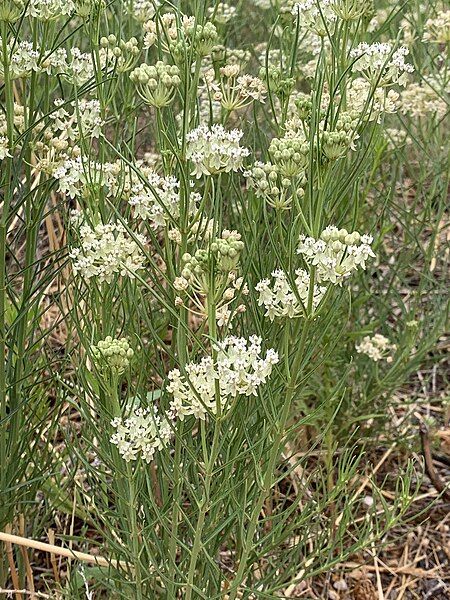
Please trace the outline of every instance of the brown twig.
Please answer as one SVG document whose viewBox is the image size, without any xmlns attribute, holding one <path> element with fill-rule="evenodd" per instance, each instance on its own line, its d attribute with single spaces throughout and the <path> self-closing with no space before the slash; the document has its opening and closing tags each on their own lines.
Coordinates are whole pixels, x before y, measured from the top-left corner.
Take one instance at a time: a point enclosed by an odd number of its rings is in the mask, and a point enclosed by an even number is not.
<svg viewBox="0 0 450 600">
<path fill-rule="evenodd" d="M 31 600 L 36 600 L 34 584 L 34 578 L 33 573 L 28 555 L 27 548 L 20 546 L 20 549 L 25 567 L 26 575 L 28 583 L 28 587 L 31 593 L 30 596 Z M 19 531 L 21 536 L 25 537 L 25 522 L 24 515 L 19 515 Z"/>
<path fill-rule="evenodd" d="M 20 586 L 19 579 L 14 559 L 14 555 L 12 545 L 8 539 L 4 539 L 5 544 L 6 548 L 6 552 L 10 570 L 10 574 L 13 585 L 15 589 L 15 594 L 16 600 L 22 600 L 22 595 L 19 590 Z M 11 525 L 7 525 L 7 531 L 11 531 L 12 529 Z"/>
<path fill-rule="evenodd" d="M 78 560 L 84 562 L 95 564 L 99 566 L 120 568 L 130 568 L 128 564 L 124 561 L 119 561 L 99 556 L 81 552 L 53 545 L 22 537 L 2 532 L 0 532 L 0 541 L 4 541 L 10 548 L 12 544 L 36 549 L 45 552 Z"/>
<path fill-rule="evenodd" d="M 426 472 L 433 485 L 440 494 L 441 492 L 446 499 L 450 500 L 450 490 L 436 471 L 434 467 L 433 460 L 430 447 L 429 432 L 427 425 L 422 420 L 419 429 L 422 447 L 422 451 L 424 458 Z"/>
</svg>

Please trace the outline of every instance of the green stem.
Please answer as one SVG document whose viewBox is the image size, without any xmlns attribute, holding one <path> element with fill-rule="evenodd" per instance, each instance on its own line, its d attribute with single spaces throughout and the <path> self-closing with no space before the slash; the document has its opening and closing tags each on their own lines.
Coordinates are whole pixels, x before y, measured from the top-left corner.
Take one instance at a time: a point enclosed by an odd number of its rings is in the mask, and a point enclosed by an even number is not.
<svg viewBox="0 0 450 600">
<path fill-rule="evenodd" d="M 245 576 L 247 569 L 248 558 L 252 549 L 255 534 L 261 510 L 273 484 L 273 477 L 276 464 L 280 451 L 293 398 L 296 390 L 299 373 L 310 325 L 310 321 L 306 320 L 302 332 L 298 350 L 292 365 L 291 376 L 287 388 L 286 398 L 269 458 L 268 465 L 263 481 L 263 485 L 258 498 L 254 505 L 250 518 L 245 539 L 244 546 L 239 565 L 234 581 L 229 590 L 229 600 L 235 600 L 239 591 L 239 587 Z"/>
<path fill-rule="evenodd" d="M 218 456 L 221 425 L 221 403 L 219 382 L 216 380 L 215 398 L 216 400 L 216 410 L 213 439 L 211 450 L 209 458 L 206 462 L 206 468 L 204 489 L 202 499 L 200 505 L 200 510 L 194 536 L 194 541 L 190 560 L 185 600 L 191 600 L 198 558 L 202 546 L 201 540 L 207 513 L 210 507 L 210 493 L 214 466 Z M 208 323 L 210 335 L 214 343 L 217 337 L 217 330 L 215 309 L 214 288 L 214 284 L 212 281 L 207 301 L 208 309 Z M 216 351 L 213 347 L 212 352 L 213 360 L 216 360 Z"/>
<path fill-rule="evenodd" d="M 210 506 L 210 494 L 213 471 L 219 448 L 220 430 L 220 418 L 216 418 L 214 428 L 213 442 L 210 455 L 207 464 L 205 476 L 205 482 L 203 496 L 201 502 L 199 515 L 195 531 L 194 540 L 190 561 L 188 575 L 188 579 L 186 591 L 185 600 L 191 600 L 193 591 L 195 574 L 199 553 L 202 545 L 201 541 L 206 515 Z"/>
<path fill-rule="evenodd" d="M 140 544 L 140 539 L 137 520 L 136 493 L 133 474 L 130 463 L 127 463 L 127 470 L 129 494 L 129 509 L 131 528 L 132 543 L 133 561 L 135 573 L 136 589 L 136 600 L 143 600 L 144 598 L 142 587 L 142 579 L 139 548 Z"/>
<path fill-rule="evenodd" d="M 0 219 L 0 358 L 0 459 L 2 478 L 8 474 L 7 461 L 7 393 L 6 370 L 6 354 L 7 346 L 6 342 L 7 334 L 6 311 L 7 282 L 6 273 L 7 235 L 7 225 L 9 220 L 13 188 L 11 181 L 13 162 L 12 156 L 5 158 L 2 164 L 4 176 L 3 201 L 3 207 Z M 12 82 L 10 78 L 8 38 L 8 24 L 2 20 L 1 26 L 4 79 L 4 87 L 6 110 L 6 119 L 8 144 L 11 155 L 13 154 L 14 130 L 14 104 Z M 3 480 L 0 490 L 4 491 L 8 487 Z M 5 499 L 5 509 L 8 505 Z M 10 436 L 13 437 L 13 431 Z"/>
</svg>

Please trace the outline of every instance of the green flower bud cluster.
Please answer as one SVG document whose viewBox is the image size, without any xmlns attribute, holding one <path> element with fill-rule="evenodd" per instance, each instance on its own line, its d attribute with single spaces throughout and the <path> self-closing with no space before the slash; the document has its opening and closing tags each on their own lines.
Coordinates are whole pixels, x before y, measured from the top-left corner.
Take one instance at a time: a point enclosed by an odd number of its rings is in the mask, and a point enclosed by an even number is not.
<svg viewBox="0 0 450 600">
<path fill-rule="evenodd" d="M 331 4 L 332 11 L 342 20 L 347 21 L 357 20 L 361 18 L 370 16 L 373 12 L 373 0 L 334 0 Z"/>
<path fill-rule="evenodd" d="M 127 41 L 121 39 L 117 40 L 116 36 L 111 33 L 108 37 L 105 36 L 100 39 L 101 48 L 107 52 L 108 56 L 111 56 L 118 62 L 116 67 L 118 72 L 124 72 L 130 69 L 135 64 L 136 58 L 140 52 L 137 39 L 134 36 Z"/>
<path fill-rule="evenodd" d="M 269 147 L 269 153 L 274 164 L 278 167 L 280 175 L 287 178 L 298 176 L 303 172 L 308 160 L 309 150 L 309 144 L 303 137 L 295 137 L 289 138 L 285 137 L 283 138 L 274 138 Z"/>
<path fill-rule="evenodd" d="M 304 172 L 300 173 L 295 179 L 291 177 L 284 177 L 280 175 L 280 171 L 279 166 L 269 163 L 256 162 L 252 168 L 243 173 L 247 179 L 248 185 L 255 190 L 255 195 L 264 199 L 272 206 L 277 209 L 288 209 L 292 201 L 291 191 L 293 186 L 297 186 L 296 193 L 298 197 L 302 197 L 304 194 L 302 187 L 306 182 L 306 178 Z"/>
<path fill-rule="evenodd" d="M 299 118 L 304 121 L 309 121 L 312 111 L 313 103 L 310 95 L 302 93 L 299 94 L 295 101 L 295 105 L 297 109 Z"/>
<path fill-rule="evenodd" d="M 341 113 L 336 123 L 333 131 L 324 131 L 322 135 L 322 150 L 325 156 L 330 160 L 335 160 L 344 155 L 351 146 L 356 136 L 356 130 L 358 123 L 358 119 L 356 115 L 347 112 L 345 113 Z"/>
<path fill-rule="evenodd" d="M 210 246 L 211 251 L 216 257 L 216 259 L 219 270 L 228 273 L 234 270 L 239 261 L 240 255 L 244 247 L 244 244 L 241 240 L 241 235 L 235 231 L 223 230 L 221 238 L 216 238 Z"/>
<path fill-rule="evenodd" d="M 243 68 L 247 65 L 251 58 L 251 53 L 247 50 L 240 49 L 236 48 L 229 48 L 223 45 L 215 45 L 210 53 L 214 63 L 219 63 L 219 66 L 228 65 L 232 65 L 237 64 Z"/>
<path fill-rule="evenodd" d="M 282 100 L 288 99 L 295 85 L 295 79 L 290 77 L 285 77 L 282 71 L 277 67 L 269 64 L 268 68 L 262 67 L 259 72 L 259 77 L 266 82 L 267 87 L 278 97 Z"/>
<path fill-rule="evenodd" d="M 198 290 L 204 293 L 208 291 L 211 280 L 211 275 L 216 282 L 217 288 L 223 283 L 224 275 L 226 281 L 230 272 L 234 271 L 238 264 L 239 260 L 244 244 L 241 240 L 241 235 L 235 231 L 223 230 L 221 238 L 214 238 L 208 248 L 198 249 L 194 255 L 187 253 L 183 255 L 182 260 L 184 264 L 181 276 L 192 285 L 197 284 Z"/>
<path fill-rule="evenodd" d="M 160 108 L 166 106 L 171 103 L 174 98 L 176 89 L 178 88 L 181 82 L 179 68 L 175 65 L 165 65 L 162 61 L 158 61 L 154 66 L 143 64 L 133 70 L 130 75 L 130 79 L 137 85 L 139 96 L 148 104 Z"/>
<path fill-rule="evenodd" d="M 297 109 L 297 113 L 299 118 L 303 121 L 309 123 L 312 113 L 313 107 L 313 103 L 311 95 L 300 92 L 295 100 L 295 105 Z M 326 115 L 326 111 L 323 109 L 319 109 L 319 121 L 324 119 Z"/>
<path fill-rule="evenodd" d="M 92 353 L 95 361 L 101 369 L 111 370 L 115 374 L 121 374 L 129 367 L 130 361 L 134 357 L 134 352 L 125 338 L 117 339 L 107 336 L 104 340 L 100 340 L 96 345 L 92 346 Z"/>
<path fill-rule="evenodd" d="M 0 5 L 0 21 L 9 23 L 13 23 L 19 19 L 25 7 L 25 3 L 24 0 L 1 0 Z"/>
<path fill-rule="evenodd" d="M 102 11 L 106 9 L 106 4 L 105 0 L 76 0 L 76 14 L 82 18 L 85 19 Z"/>
<path fill-rule="evenodd" d="M 192 32 L 192 41 L 194 49 L 201 58 L 209 55 L 216 44 L 218 39 L 218 34 L 215 26 L 211 22 L 207 22 L 204 26 L 197 25 Z"/>
<path fill-rule="evenodd" d="M 336 244 L 336 248 L 340 251 L 342 243 L 348 246 L 359 245 L 361 241 L 361 234 L 357 231 L 349 232 L 344 228 L 338 229 L 335 227 L 329 227 L 324 230 L 321 235 L 321 239 L 327 243 L 330 242 L 333 244 Z"/>
</svg>

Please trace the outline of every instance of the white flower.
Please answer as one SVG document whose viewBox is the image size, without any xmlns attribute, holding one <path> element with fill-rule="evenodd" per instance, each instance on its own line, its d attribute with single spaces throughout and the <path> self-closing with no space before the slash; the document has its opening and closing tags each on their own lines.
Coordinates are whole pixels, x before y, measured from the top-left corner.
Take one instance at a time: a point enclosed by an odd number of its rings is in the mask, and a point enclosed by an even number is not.
<svg viewBox="0 0 450 600">
<path fill-rule="evenodd" d="M 224 2 L 219 2 L 213 6 L 208 8 L 208 16 L 213 19 L 214 22 L 221 24 L 225 24 L 232 19 L 236 17 L 237 11 L 236 7 Z"/>
<path fill-rule="evenodd" d="M 204 420 L 208 413 L 217 414 L 216 391 L 216 382 L 220 392 L 220 402 L 222 410 L 230 409 L 230 399 L 240 396 L 256 396 L 259 386 L 265 383 L 272 371 L 273 365 L 278 363 L 278 355 L 273 349 L 269 349 L 263 358 L 261 351 L 261 338 L 257 336 L 252 336 L 248 339 L 229 336 L 222 342 L 217 343 L 217 358 L 215 362 L 211 356 L 204 357 L 199 363 L 191 363 L 186 366 L 186 377 L 177 369 L 171 370 L 168 376 L 169 384 L 166 389 L 173 397 L 171 404 L 171 411 L 173 415 L 183 420 L 185 416 L 191 415 Z"/>
<path fill-rule="evenodd" d="M 148 183 L 146 184 L 139 182 L 133 185 L 130 196 L 129 203 L 135 210 L 135 216 L 144 220 L 149 220 L 154 228 L 163 227 L 171 219 L 177 219 L 180 215 L 180 185 L 178 180 L 172 176 L 161 177 L 155 172 L 148 169 L 144 172 Z M 198 193 L 191 193 L 189 200 L 189 214 L 192 214 L 199 199 Z"/>
<path fill-rule="evenodd" d="M 425 24 L 423 40 L 426 41 L 442 44 L 446 44 L 450 42 L 450 10 L 448 10 L 439 12 L 435 18 L 428 19 Z"/>
<path fill-rule="evenodd" d="M 65 66 L 63 75 L 66 80 L 72 84 L 77 86 L 81 86 L 89 80 L 94 77 L 94 67 L 91 54 L 87 53 L 82 53 L 80 49 L 76 47 L 70 49 L 70 55 Z M 100 68 L 104 67 L 104 60 L 100 66 Z"/>
<path fill-rule="evenodd" d="M 347 91 L 347 110 L 356 112 L 361 115 L 365 114 L 369 121 L 380 121 L 382 113 L 389 114 L 397 113 L 399 96 L 398 92 L 391 89 L 387 90 L 383 87 L 376 87 L 374 90 L 372 84 L 364 78 L 359 77 L 351 81 Z"/>
<path fill-rule="evenodd" d="M 352 70 L 356 72 L 362 72 L 372 82 L 377 82 L 378 85 L 384 86 L 394 83 L 401 85 L 406 85 L 406 74 L 414 72 L 414 67 L 409 63 L 405 62 L 405 58 L 409 53 L 408 47 L 403 46 L 394 51 L 392 45 L 388 43 L 381 43 L 377 42 L 370 45 L 364 42 L 362 42 L 350 52 L 350 57 L 358 59 L 353 63 Z"/>
<path fill-rule="evenodd" d="M 187 150 L 186 157 L 193 162 L 195 167 L 192 174 L 199 178 L 204 174 L 212 174 L 223 172 L 237 171 L 242 167 L 243 159 L 249 155 L 249 150 L 238 145 L 244 133 L 238 129 L 228 131 L 221 125 L 216 124 L 209 128 L 203 124 L 187 134 Z"/>
<path fill-rule="evenodd" d="M 134 0 L 131 2 L 127 3 L 126 12 L 132 16 L 138 21 L 143 23 L 153 18 L 155 14 L 155 10 L 159 5 L 159 0 Z"/>
<path fill-rule="evenodd" d="M 345 229 L 339 229 L 334 226 L 328 226 L 321 234 L 319 239 L 304 236 L 300 236 L 300 243 L 296 253 L 301 254 L 308 265 L 316 268 L 316 278 L 318 283 L 325 282 L 342 285 L 343 281 L 359 268 L 365 269 L 367 259 L 375 257 L 371 245 L 373 238 L 368 235 L 361 235 L 357 232 L 350 233 Z"/>
<path fill-rule="evenodd" d="M 299 18 L 299 23 L 300 27 L 305 27 L 309 29 L 320 36 L 327 36 L 327 27 L 336 20 L 336 15 L 332 8 L 333 3 L 332 0 L 320 0 L 320 4 L 317 0 L 306 0 L 294 4 L 291 12 L 294 16 Z"/>
<path fill-rule="evenodd" d="M 388 363 L 392 362 L 393 358 L 390 352 L 395 352 L 396 348 L 396 345 L 390 343 L 389 339 L 382 335 L 377 333 L 371 337 L 366 335 L 361 342 L 355 346 L 357 352 L 366 355 L 375 362 L 385 359 Z"/>
<path fill-rule="evenodd" d="M 385 128 L 384 135 L 387 142 L 388 149 L 393 151 L 400 147 L 412 144 L 412 139 L 408 135 L 407 131 L 401 129 L 389 128 Z"/>
<path fill-rule="evenodd" d="M 98 138 L 101 132 L 104 122 L 101 117 L 100 101 L 93 99 L 94 100 L 79 99 L 78 104 L 73 101 L 70 105 L 72 111 L 71 114 L 63 107 L 64 101 L 61 99 L 55 99 L 55 106 L 60 108 L 49 115 L 54 123 L 54 130 L 61 132 L 63 139 L 69 139 L 72 141 L 78 140 L 82 137 Z"/>
<path fill-rule="evenodd" d="M 27 15 L 42 21 L 47 21 L 55 19 L 59 17 L 71 15 L 75 10 L 75 4 L 73 0 L 30 0 L 27 10 Z"/>
<path fill-rule="evenodd" d="M 7 157 L 12 157 L 11 153 L 10 155 L 8 138 L 4 136 L 0 136 L 0 160 L 2 160 L 6 158 Z"/>
<path fill-rule="evenodd" d="M 274 280 L 272 283 L 269 279 L 263 279 L 257 284 L 255 288 L 259 293 L 259 297 L 258 304 L 265 307 L 266 311 L 265 315 L 272 321 L 277 317 L 283 317 L 292 318 L 304 315 L 304 309 L 308 304 L 310 284 L 310 276 L 304 269 L 297 269 L 295 272 L 295 292 L 285 274 L 282 270 L 278 269 L 271 274 Z M 313 295 L 313 308 L 317 307 L 326 291 L 326 288 L 315 285 Z"/>
<path fill-rule="evenodd" d="M 156 410 L 137 408 L 127 419 L 116 418 L 111 421 L 111 425 L 117 430 L 111 437 L 110 442 L 118 447 L 118 451 L 126 462 L 130 462 L 136 460 L 140 457 L 147 463 L 151 462 L 157 449 L 160 450 L 168 444 L 172 435 L 172 431 L 167 419 L 160 417 Z"/>
<path fill-rule="evenodd" d="M 439 84 L 435 81 L 431 80 L 427 81 L 424 80 L 420 83 L 411 83 L 402 91 L 400 99 L 400 111 L 404 114 L 408 114 L 412 117 L 425 117 L 430 118 L 435 115 L 439 118 L 444 117 L 448 110 L 448 106 L 445 100 L 446 92 L 444 90 L 440 96 L 439 91 Z"/>
<path fill-rule="evenodd" d="M 114 275 L 127 276 L 134 279 L 136 272 L 143 268 L 145 257 L 139 246 L 146 244 L 146 239 L 139 234 L 135 234 L 136 241 L 128 235 L 125 227 L 121 224 L 100 224 L 93 228 L 87 225 L 81 225 L 79 231 L 80 245 L 72 250 L 69 255 L 72 260 L 75 273 L 80 273 L 86 280 L 96 276 L 100 282 L 110 282 Z"/>
<path fill-rule="evenodd" d="M 79 195 L 80 191 L 80 184 L 85 182 L 85 173 L 81 156 L 74 159 L 68 159 L 56 167 L 52 173 L 53 177 L 59 181 L 58 192 L 66 194 L 72 199 Z"/>
<path fill-rule="evenodd" d="M 38 62 L 40 53 L 38 48 L 34 48 L 32 43 L 27 41 L 15 42 L 14 37 L 12 37 L 8 44 L 9 74 L 11 79 L 24 78 L 29 77 L 33 71 L 35 72 L 39 71 Z M 2 53 L 0 50 L 0 79 L 4 79 L 4 59 L 1 57 Z M 2 44 L 1 37 L 0 39 L 0 44 Z"/>
</svg>

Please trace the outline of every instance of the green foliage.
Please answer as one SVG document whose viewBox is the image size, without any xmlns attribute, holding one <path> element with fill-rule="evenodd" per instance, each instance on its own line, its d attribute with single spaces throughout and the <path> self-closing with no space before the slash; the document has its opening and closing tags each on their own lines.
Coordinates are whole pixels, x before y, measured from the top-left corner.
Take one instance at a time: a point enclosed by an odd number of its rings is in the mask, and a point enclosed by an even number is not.
<svg viewBox="0 0 450 600">
<path fill-rule="evenodd" d="M 107 568 L 70 562 L 64 581 L 41 578 L 44 588 L 68 598 L 204 599 L 279 598 L 287 586 L 328 571 L 359 551 L 376 544 L 403 519 L 421 484 L 421 466 L 405 458 L 397 474 L 392 502 L 382 494 L 388 483 L 371 476 L 370 450 L 402 435 L 390 425 L 395 396 L 418 369 L 438 363 L 437 343 L 448 321 L 448 232 L 448 131 L 443 125 L 448 114 L 449 56 L 438 29 L 440 6 L 410 2 L 391 10 L 363 0 L 296 8 L 288 1 L 244 0 L 226 8 L 220 3 L 131 1 L 54 3 L 55 15 L 43 18 L 39 1 L 0 8 L 1 31 L 0 152 L 2 203 L 0 222 L 0 495 L 0 532 L 25 514 L 29 537 L 40 537 L 62 517 L 73 523 L 67 531 L 57 530 L 59 542 L 121 562 Z M 157 451 L 147 460 L 111 439 L 120 423 L 132 418 L 127 430 Z M 254 340 L 261 363 L 242 366 L 247 350 L 224 356 L 223 343 L 230 336 Z M 182 413 L 173 381 L 188 381 L 182 400 L 203 409 Z M 415 72 L 410 74 L 395 51 L 405 43 Z M 0 557 L 0 588 L 10 584 L 6 557 Z M 373 504 L 365 503 L 359 484 L 366 475 Z M 359 44 L 390 43 L 389 49 L 370 46 L 358 57 Z M 373 335 L 386 342 L 379 356 Z M 271 274 L 281 289 L 269 290 Z"/>
</svg>

